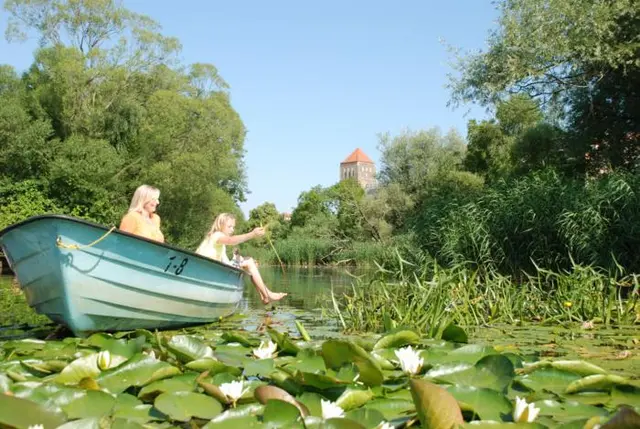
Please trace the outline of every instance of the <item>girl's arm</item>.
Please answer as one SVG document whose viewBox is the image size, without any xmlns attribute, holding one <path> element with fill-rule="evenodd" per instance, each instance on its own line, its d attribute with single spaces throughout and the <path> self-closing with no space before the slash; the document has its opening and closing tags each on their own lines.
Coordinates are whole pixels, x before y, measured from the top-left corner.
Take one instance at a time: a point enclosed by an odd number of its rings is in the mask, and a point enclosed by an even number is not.
<svg viewBox="0 0 640 429">
<path fill-rule="evenodd" d="M 262 236 L 265 233 L 264 228 L 258 227 L 248 233 L 238 235 L 230 236 L 222 235 L 221 237 L 217 238 L 216 242 L 219 243 L 232 246 L 235 245 L 240 244 L 256 237 Z"/>
</svg>

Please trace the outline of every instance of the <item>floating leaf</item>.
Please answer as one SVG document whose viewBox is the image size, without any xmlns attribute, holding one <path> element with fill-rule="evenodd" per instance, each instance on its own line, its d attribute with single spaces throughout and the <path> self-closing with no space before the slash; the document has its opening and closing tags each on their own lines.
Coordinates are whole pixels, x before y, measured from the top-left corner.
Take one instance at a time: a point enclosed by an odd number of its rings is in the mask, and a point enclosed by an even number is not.
<svg viewBox="0 0 640 429">
<path fill-rule="evenodd" d="M 466 386 L 449 386 L 446 389 L 457 401 L 462 411 L 469 411 L 478 415 L 483 420 L 493 420 L 498 421 L 502 420 L 503 415 L 510 415 L 513 407 L 511 403 L 503 394 L 491 389 Z"/>
<path fill-rule="evenodd" d="M 170 351 L 181 361 L 186 363 L 198 359 L 213 357 L 213 350 L 197 338 L 187 335 L 175 335 L 168 340 L 165 344 L 166 348 Z"/>
<path fill-rule="evenodd" d="M 340 396 L 335 402 L 340 407 L 345 411 L 353 410 L 354 409 L 360 407 L 366 403 L 373 398 L 373 394 L 370 389 L 365 390 L 359 389 L 347 388 Z"/>
<path fill-rule="evenodd" d="M 440 365 L 431 369 L 427 373 L 425 377 L 445 383 L 488 388 L 498 391 L 504 391 L 514 377 L 514 370 L 513 365 L 509 359 L 501 355 L 489 355 L 482 358 L 473 366 L 467 363 Z"/>
<path fill-rule="evenodd" d="M 335 388 L 349 383 L 331 376 L 323 374 L 317 373 L 312 373 L 297 371 L 294 376 L 294 380 L 299 384 L 305 386 L 310 386 L 321 390 Z"/>
<path fill-rule="evenodd" d="M 202 428 L 205 429 L 229 429 L 260 428 L 264 427 L 263 423 L 258 420 L 257 416 L 263 412 L 264 406 L 256 403 L 237 407 L 234 409 L 230 409 L 215 417 Z"/>
<path fill-rule="evenodd" d="M 468 343 L 468 338 L 467 334 L 463 329 L 452 323 L 451 322 L 444 330 L 442 334 L 441 338 L 447 341 L 455 342 L 460 343 Z"/>
<path fill-rule="evenodd" d="M 621 405 L 625 405 L 633 407 L 640 409 L 640 388 L 635 386 L 627 385 L 622 385 L 618 386 L 614 386 L 611 391 L 611 406 L 615 407 Z"/>
<path fill-rule="evenodd" d="M 536 407 L 540 409 L 540 415 L 543 416 L 545 415 L 550 416 L 557 421 L 563 422 L 582 417 L 602 416 L 607 415 L 607 411 L 599 407 L 583 404 L 573 401 L 560 402 L 553 400 L 543 400 L 534 402 Z"/>
<path fill-rule="evenodd" d="M 302 420 L 300 413 L 299 408 L 287 401 L 276 399 L 269 399 L 266 403 L 263 415 L 263 421 L 270 426 L 280 427 L 285 426 L 290 428 L 292 424 Z"/>
<path fill-rule="evenodd" d="M 138 354 L 122 365 L 116 368 L 103 372 L 98 379 L 98 383 L 104 388 L 113 393 L 120 393 L 132 386 L 143 386 L 154 381 L 181 373 L 179 369 L 167 363 L 143 354 Z"/>
<path fill-rule="evenodd" d="M 586 391 L 603 390 L 609 390 L 614 386 L 628 384 L 628 380 L 623 377 L 615 375 L 609 375 L 597 374 L 593 375 L 587 376 L 573 382 L 566 388 L 565 393 L 574 393 Z"/>
<path fill-rule="evenodd" d="M 559 370 L 568 371 L 583 376 L 598 374 L 607 374 L 607 371 L 593 364 L 579 360 L 558 360 L 556 361 L 544 360 L 542 361 L 538 361 L 528 365 L 526 365 L 522 368 L 518 370 L 518 374 L 526 374 L 543 368 L 547 368 L 551 367 Z"/>
<path fill-rule="evenodd" d="M 287 402 L 295 406 L 299 411 L 302 416 L 305 417 L 309 415 L 309 411 L 305 405 L 299 402 L 292 396 L 284 390 L 274 386 L 261 386 L 256 388 L 254 392 L 255 397 L 260 403 L 265 404 L 271 399 L 275 399 Z"/>
<path fill-rule="evenodd" d="M 300 349 L 296 344 L 292 342 L 287 333 L 281 333 L 270 327 L 266 327 L 267 332 L 271 338 L 278 346 L 280 353 L 283 353 L 296 355 L 300 350 Z"/>
<path fill-rule="evenodd" d="M 223 372 L 227 372 L 235 376 L 241 375 L 242 371 L 240 368 L 227 365 L 223 363 L 212 357 L 197 359 L 186 364 L 185 367 L 192 370 L 201 372 L 208 371 L 212 375 Z"/>
<path fill-rule="evenodd" d="M 75 399 L 64 406 L 62 408 L 68 418 L 73 419 L 95 417 L 101 417 L 110 414 L 116 401 L 114 397 L 102 391 L 90 391 L 85 392 L 83 395 Z"/>
<path fill-rule="evenodd" d="M 422 425 L 431 429 L 450 429 L 464 422 L 460 409 L 455 398 L 449 393 L 441 387 L 428 381 L 424 380 L 412 379 L 410 382 L 410 387 L 413 399 Z"/>
<path fill-rule="evenodd" d="M 223 340 L 228 343 L 239 343 L 247 347 L 256 347 L 260 344 L 259 340 L 253 338 L 249 338 L 245 335 L 237 332 L 225 331 L 222 335 Z"/>
<path fill-rule="evenodd" d="M 47 410 L 42 406 L 31 401 L 3 394 L 0 394 L 0 423 L 7 426 L 14 427 L 18 429 L 27 429 L 31 426 L 42 425 L 44 429 L 54 429 L 63 424 L 66 420 L 62 414 Z"/>
<path fill-rule="evenodd" d="M 381 369 L 375 360 L 364 350 L 360 347 L 348 341 L 332 340 L 328 340 L 323 343 L 322 348 L 323 357 L 326 365 L 330 368 L 337 369 L 347 364 L 354 363 L 358 368 L 360 376 L 359 381 L 370 386 L 374 386 L 382 384 L 384 377 Z"/>
<path fill-rule="evenodd" d="M 404 416 L 408 413 L 415 412 L 416 407 L 412 400 L 392 398 L 382 398 L 378 399 L 375 399 L 369 402 L 365 406 L 366 409 L 374 409 L 382 413 L 387 420 L 392 420 Z"/>
<path fill-rule="evenodd" d="M 407 345 L 413 345 L 419 343 L 420 337 L 415 331 L 409 330 L 401 330 L 383 336 L 377 341 L 373 347 L 374 350 L 390 348 L 398 348 Z"/>
<path fill-rule="evenodd" d="M 381 423 L 385 420 L 383 415 L 378 411 L 374 409 L 370 409 L 358 408 L 360 409 L 351 410 L 345 414 L 345 419 L 348 419 L 357 422 L 364 427 L 368 429 L 373 429 L 378 428 Z"/>
<path fill-rule="evenodd" d="M 615 415 L 609 420 L 601 426 L 601 429 L 615 429 L 636 428 L 640 427 L 640 415 L 630 407 L 621 407 Z"/>
<path fill-rule="evenodd" d="M 196 374 L 192 373 L 184 374 L 173 377 L 160 380 L 151 383 L 142 388 L 138 394 L 138 397 L 146 401 L 152 400 L 160 394 L 167 392 L 190 391 L 194 391 L 196 387 Z"/>
<path fill-rule="evenodd" d="M 542 391 L 544 390 L 559 394 L 564 393 L 567 387 L 573 382 L 580 379 L 581 376 L 572 372 L 556 369 L 551 367 L 547 367 L 515 378 L 515 381 L 520 384 L 533 391 Z"/>
<path fill-rule="evenodd" d="M 193 417 L 205 419 L 211 419 L 222 412 L 222 407 L 219 402 L 212 398 L 202 394 L 191 392 L 170 392 L 159 395 L 154 402 L 154 407 L 174 420 L 183 421 L 188 421 Z"/>
<path fill-rule="evenodd" d="M 273 359 L 261 359 L 259 360 L 251 361 L 246 364 L 244 370 L 244 376 L 246 377 L 253 376 L 257 376 L 266 377 L 273 371 L 275 367 Z"/>
</svg>

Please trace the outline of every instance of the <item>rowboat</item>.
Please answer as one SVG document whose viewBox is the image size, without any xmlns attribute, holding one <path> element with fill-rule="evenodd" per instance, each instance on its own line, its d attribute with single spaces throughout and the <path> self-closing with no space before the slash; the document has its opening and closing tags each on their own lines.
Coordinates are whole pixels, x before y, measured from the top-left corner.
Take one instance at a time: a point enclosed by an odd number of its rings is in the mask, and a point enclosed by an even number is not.
<svg viewBox="0 0 640 429">
<path fill-rule="evenodd" d="M 215 321 L 234 312 L 242 298 L 244 283 L 241 270 L 168 244 L 161 243 L 81 219 L 62 215 L 44 215 L 31 217 L 0 231 L 0 244 L 14 272 L 30 306 L 37 312 L 45 315 L 55 322 L 66 326 L 78 336 L 84 336 L 97 331 L 116 331 L 138 329 L 167 329 Z"/>
</svg>

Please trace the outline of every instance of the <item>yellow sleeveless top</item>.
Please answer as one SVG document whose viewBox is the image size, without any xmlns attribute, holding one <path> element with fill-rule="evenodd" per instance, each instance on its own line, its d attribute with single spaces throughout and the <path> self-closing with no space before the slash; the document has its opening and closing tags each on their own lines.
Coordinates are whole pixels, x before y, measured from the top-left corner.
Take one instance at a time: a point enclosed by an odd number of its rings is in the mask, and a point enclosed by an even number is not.
<svg viewBox="0 0 640 429">
<path fill-rule="evenodd" d="M 196 253 L 207 257 L 224 263 L 229 264 L 230 262 L 226 253 L 226 245 L 218 243 L 218 239 L 224 234 L 218 230 L 211 235 L 206 238 L 203 241 L 197 249 Z"/>
<path fill-rule="evenodd" d="M 126 214 L 121 221 L 120 229 L 123 229 L 124 224 L 128 224 L 127 232 L 160 242 L 164 242 L 164 237 L 160 229 L 160 217 L 156 214 L 153 215 L 153 219 L 147 219 L 140 213 L 134 211 Z M 131 229 L 131 225 L 133 225 L 133 229 Z"/>
</svg>

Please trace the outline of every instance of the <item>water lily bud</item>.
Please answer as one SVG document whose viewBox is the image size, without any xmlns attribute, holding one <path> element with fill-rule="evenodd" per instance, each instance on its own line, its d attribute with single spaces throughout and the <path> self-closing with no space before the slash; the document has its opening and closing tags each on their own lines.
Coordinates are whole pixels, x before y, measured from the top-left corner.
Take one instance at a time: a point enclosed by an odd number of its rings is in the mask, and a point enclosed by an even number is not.
<svg viewBox="0 0 640 429">
<path fill-rule="evenodd" d="M 103 351 L 102 351 L 98 354 L 97 361 L 98 367 L 102 370 L 107 370 L 110 366 L 112 361 L 110 352 L 107 350 Z"/>
</svg>

